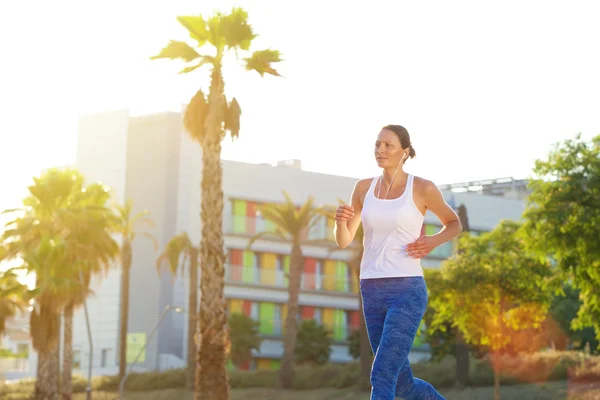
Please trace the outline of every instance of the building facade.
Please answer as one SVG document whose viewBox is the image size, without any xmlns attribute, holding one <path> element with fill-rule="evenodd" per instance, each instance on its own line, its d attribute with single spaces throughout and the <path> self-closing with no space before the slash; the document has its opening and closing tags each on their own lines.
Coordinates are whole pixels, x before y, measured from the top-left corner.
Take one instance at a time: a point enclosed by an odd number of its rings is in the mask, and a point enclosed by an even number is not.
<svg viewBox="0 0 600 400">
<path fill-rule="evenodd" d="M 201 228 L 200 214 L 201 148 L 183 132 L 180 113 L 163 113 L 131 118 L 127 110 L 84 116 L 80 119 L 77 166 L 89 181 L 101 181 L 113 189 L 116 201 L 132 200 L 135 212 L 148 211 L 155 224 L 151 231 L 158 243 L 158 248 L 140 235 L 133 244 L 129 315 L 129 332 L 134 350 L 147 341 L 147 346 L 136 366 L 136 370 L 166 369 L 185 366 L 187 336 L 187 312 L 162 314 L 167 306 L 187 307 L 188 277 L 186 273 L 174 278 L 164 269 L 157 272 L 156 259 L 170 238 L 186 231 L 194 243 L 199 243 Z M 223 160 L 223 187 L 225 199 L 223 230 L 227 257 L 225 295 L 229 312 L 241 312 L 258 321 L 263 341 L 252 363 L 245 367 L 264 369 L 277 368 L 282 352 L 281 331 L 286 312 L 287 293 L 285 272 L 291 251 L 291 243 L 272 237 L 261 238 L 248 250 L 249 239 L 258 233 L 272 229 L 270 223 L 261 217 L 258 209 L 261 204 L 284 201 L 283 190 L 300 205 L 312 195 L 317 205 L 338 205 L 338 198 L 348 198 L 358 179 L 303 171 L 298 160 L 284 161 L 277 165 L 245 163 Z M 348 334 L 359 325 L 358 284 L 346 262 L 354 256 L 354 248 L 339 250 L 332 239 L 332 224 L 324 219 L 309 234 L 302 248 L 305 258 L 299 318 L 316 320 L 329 328 L 333 336 L 331 362 L 346 362 L 350 360 L 347 343 Z M 120 287 L 120 267 L 118 263 L 107 275 L 93 283 L 94 295 L 88 302 L 93 344 L 92 361 L 96 375 L 117 372 Z M 525 206 L 521 199 L 446 190 L 444 194 L 448 202 L 456 207 L 462 204 L 466 206 L 472 231 L 489 231 L 503 219 L 519 219 Z M 86 369 L 90 353 L 84 314 L 78 310 L 74 323 L 74 344 L 76 367 Z M 438 268 L 443 260 L 453 254 L 453 243 L 448 243 L 436 249 L 422 261 L 423 268 Z M 427 214 L 425 230 L 430 235 L 441 228 L 437 217 Z M 416 345 L 413 356 L 417 357 L 423 348 Z M 157 325 L 156 335 L 148 337 Z"/>
</svg>

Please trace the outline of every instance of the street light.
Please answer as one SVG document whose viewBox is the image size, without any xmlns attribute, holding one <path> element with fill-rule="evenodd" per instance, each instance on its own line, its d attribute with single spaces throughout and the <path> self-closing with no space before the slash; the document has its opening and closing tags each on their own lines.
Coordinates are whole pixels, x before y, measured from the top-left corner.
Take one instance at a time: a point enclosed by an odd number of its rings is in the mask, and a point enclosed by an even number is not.
<svg viewBox="0 0 600 400">
<path fill-rule="evenodd" d="M 141 348 L 133 362 L 130 364 L 120 382 L 119 387 L 119 399 L 124 400 L 123 396 L 124 386 L 127 378 L 132 368 L 136 363 L 141 355 L 145 350 L 162 321 L 168 313 L 170 311 L 175 311 L 176 313 L 180 313 L 184 311 L 184 308 L 167 305 L 163 310 L 160 316 L 158 321 L 151 332 L 143 347 Z"/>
</svg>

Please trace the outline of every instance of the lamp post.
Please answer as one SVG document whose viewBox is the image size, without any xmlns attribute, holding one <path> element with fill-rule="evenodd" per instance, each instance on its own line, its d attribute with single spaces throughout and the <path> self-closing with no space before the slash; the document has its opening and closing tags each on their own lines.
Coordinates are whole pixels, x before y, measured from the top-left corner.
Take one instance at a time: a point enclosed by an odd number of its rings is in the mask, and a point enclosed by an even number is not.
<svg viewBox="0 0 600 400">
<path fill-rule="evenodd" d="M 91 333 L 91 329 L 87 304 L 86 300 L 84 298 L 83 302 L 84 312 L 86 324 L 87 332 L 89 347 L 88 372 L 88 379 L 86 389 L 86 400 L 91 400 L 92 396 L 91 394 L 92 392 L 91 384 L 92 380 L 93 354 L 93 343 Z M 84 281 L 82 272 L 80 269 L 79 274 L 80 284 L 81 282 L 82 286 Z"/>
<path fill-rule="evenodd" d="M 126 370 L 126 372 L 120 382 L 119 387 L 119 399 L 124 400 L 123 396 L 124 388 L 125 383 L 128 376 L 131 371 L 133 365 L 135 365 L 141 355 L 144 351 L 163 320 L 165 318 L 169 311 L 174 311 L 179 314 L 185 310 L 181 307 L 177 307 L 168 305 L 163 309 L 158 321 L 151 332 L 143 347 L 141 348 L 133 362 L 129 366 Z"/>
</svg>

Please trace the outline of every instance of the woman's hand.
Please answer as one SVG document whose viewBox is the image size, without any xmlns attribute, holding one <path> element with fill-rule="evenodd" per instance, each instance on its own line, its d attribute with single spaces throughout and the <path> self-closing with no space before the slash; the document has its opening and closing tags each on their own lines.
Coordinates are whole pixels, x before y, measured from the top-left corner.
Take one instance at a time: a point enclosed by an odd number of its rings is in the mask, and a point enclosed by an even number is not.
<svg viewBox="0 0 600 400">
<path fill-rule="evenodd" d="M 338 206 L 338 207 L 335 214 L 335 219 L 336 223 L 346 222 L 351 219 L 354 215 L 354 206 L 342 204 Z"/>
<path fill-rule="evenodd" d="M 406 251 L 410 257 L 419 259 L 424 257 L 430 253 L 437 245 L 436 240 L 431 236 L 421 235 L 415 242 L 411 243 L 406 246 Z"/>
</svg>

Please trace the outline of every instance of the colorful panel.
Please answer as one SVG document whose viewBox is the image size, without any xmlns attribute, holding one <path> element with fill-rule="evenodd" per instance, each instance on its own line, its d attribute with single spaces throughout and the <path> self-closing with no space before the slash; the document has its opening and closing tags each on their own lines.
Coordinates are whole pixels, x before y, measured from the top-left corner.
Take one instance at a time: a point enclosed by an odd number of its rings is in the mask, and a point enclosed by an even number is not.
<svg viewBox="0 0 600 400">
<path fill-rule="evenodd" d="M 236 249 L 230 249 L 229 252 L 229 266 L 230 272 L 229 276 L 231 280 L 236 281 L 242 281 L 243 261 L 243 251 Z"/>
<path fill-rule="evenodd" d="M 229 313 L 231 314 L 238 313 L 242 313 L 243 308 L 243 300 L 237 299 L 231 299 L 229 305 Z"/>
<path fill-rule="evenodd" d="M 249 317 L 252 317 L 252 307 L 253 303 L 252 302 L 248 300 L 244 300 L 242 304 L 242 310 L 243 314 Z"/>
<path fill-rule="evenodd" d="M 243 256 L 243 266 L 242 281 L 249 283 L 256 283 L 255 274 L 256 270 L 255 261 L 255 256 L 254 252 L 250 251 L 244 251 Z"/>
<path fill-rule="evenodd" d="M 264 228 L 266 232 L 275 232 L 275 223 L 269 220 L 266 219 L 264 220 L 265 224 Z"/>
<path fill-rule="evenodd" d="M 438 226 L 430 225 L 429 224 L 425 226 L 425 234 L 429 236 L 430 235 L 435 235 L 439 230 Z"/>
<path fill-rule="evenodd" d="M 233 232 L 236 233 L 246 233 L 246 226 L 247 216 L 234 215 L 232 216 L 233 222 Z"/>
<path fill-rule="evenodd" d="M 256 362 L 256 366 L 258 370 L 270 370 L 271 368 L 271 361 L 273 360 L 267 359 L 257 359 Z"/>
<path fill-rule="evenodd" d="M 305 258 L 304 261 L 303 288 L 308 290 L 312 290 L 316 289 L 316 272 L 317 260 L 313 258 Z"/>
<path fill-rule="evenodd" d="M 283 268 L 284 274 L 283 281 L 283 285 L 287 287 L 289 284 L 289 280 L 288 276 L 290 271 L 291 257 L 290 255 L 285 255 L 283 258 Z"/>
<path fill-rule="evenodd" d="M 347 325 L 346 314 L 344 310 L 335 310 L 334 315 L 334 323 L 333 336 L 335 340 L 341 341 L 347 339 Z"/>
<path fill-rule="evenodd" d="M 335 290 L 336 260 L 325 260 L 323 270 L 323 289 L 332 291 Z"/>
<path fill-rule="evenodd" d="M 246 212 L 246 216 L 253 218 L 255 218 L 257 214 L 258 209 L 258 205 L 254 202 L 247 202 Z"/>
<path fill-rule="evenodd" d="M 302 306 L 301 309 L 301 316 L 303 320 L 307 320 L 314 319 L 315 312 L 315 308 L 311 306 Z"/>
<path fill-rule="evenodd" d="M 346 263 L 342 261 L 336 261 L 336 278 L 335 291 L 346 292 L 348 291 L 348 278 L 347 280 L 348 272 L 348 268 Z"/>
<path fill-rule="evenodd" d="M 332 331 L 334 330 L 335 320 L 335 309 L 325 308 L 322 313 L 322 320 L 321 324 L 325 326 L 328 330 Z"/>
<path fill-rule="evenodd" d="M 247 202 L 243 200 L 234 200 L 233 203 L 233 215 L 240 216 L 246 216 L 247 214 L 246 209 L 247 211 Z"/>
<path fill-rule="evenodd" d="M 276 281 L 276 273 L 277 259 L 277 255 L 272 253 L 264 253 L 261 255 L 260 270 L 260 283 L 268 285 L 275 285 Z"/>
<path fill-rule="evenodd" d="M 359 293 L 360 287 L 359 278 L 358 273 L 349 269 L 349 272 L 351 284 L 352 293 Z"/>
<path fill-rule="evenodd" d="M 259 324 L 260 322 L 259 331 L 262 334 L 274 335 L 275 331 L 275 304 L 263 302 L 259 306 L 259 315 L 260 317 Z"/>
<path fill-rule="evenodd" d="M 349 314 L 349 323 L 350 327 L 354 329 L 358 329 L 360 325 L 361 312 L 357 311 L 350 311 Z"/>
</svg>

